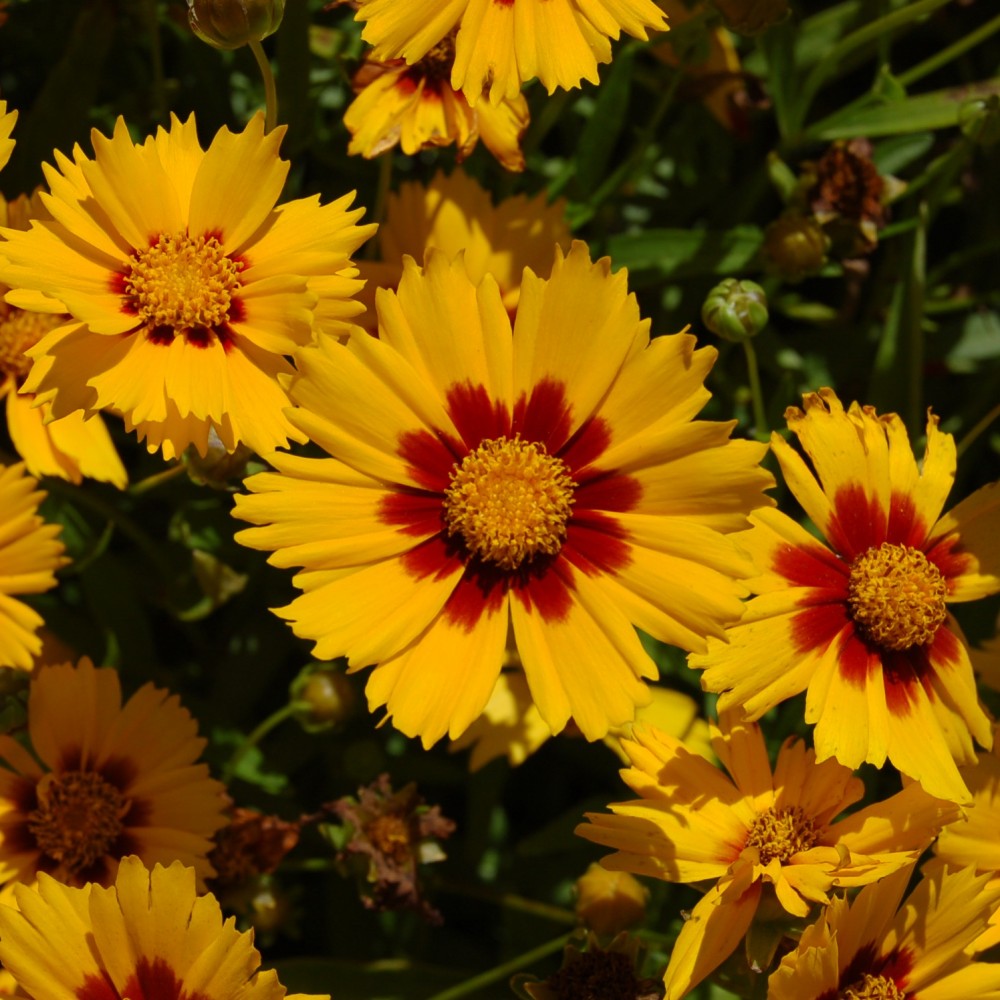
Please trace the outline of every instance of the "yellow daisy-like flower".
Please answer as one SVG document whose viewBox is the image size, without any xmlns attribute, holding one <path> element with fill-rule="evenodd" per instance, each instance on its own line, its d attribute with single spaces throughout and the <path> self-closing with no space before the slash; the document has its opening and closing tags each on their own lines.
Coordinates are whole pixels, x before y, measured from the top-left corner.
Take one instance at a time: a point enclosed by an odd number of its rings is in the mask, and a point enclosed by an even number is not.
<svg viewBox="0 0 1000 1000">
<path fill-rule="evenodd" d="M 830 903 L 830 889 L 866 885 L 914 862 L 944 823 L 959 815 L 954 804 L 931 798 L 915 783 L 889 799 L 837 819 L 864 795 L 864 783 L 833 759 L 817 763 L 814 751 L 792 737 L 784 742 L 772 772 L 762 732 L 757 724 L 739 721 L 735 713 L 724 713 L 713 733 L 713 746 L 731 778 L 670 736 L 650 727 L 636 727 L 634 739 L 624 741 L 632 766 L 621 775 L 640 799 L 611 805 L 612 815 L 587 813 L 590 823 L 578 826 L 575 833 L 618 852 L 601 860 L 605 867 L 682 883 L 718 879 L 684 922 L 664 977 L 667 1000 L 679 1000 L 723 962 L 743 939 L 763 901 L 773 899 L 793 917 L 806 917 L 813 905 Z"/>
<path fill-rule="evenodd" d="M 866 761 L 882 767 L 886 759 L 937 796 L 966 802 L 969 795 L 955 765 L 975 762 L 972 737 L 986 747 L 993 741 L 990 723 L 979 704 L 968 650 L 947 604 L 974 599 L 1000 591 L 1000 487 L 995 483 L 973 494 L 944 516 L 940 515 L 955 476 L 956 455 L 953 437 L 938 430 L 937 417 L 928 418 L 926 455 L 919 470 L 901 419 L 853 404 L 847 412 L 831 389 L 804 396 L 804 410 L 792 407 L 785 414 L 812 467 L 776 433 L 771 444 L 789 488 L 827 541 L 827 546 L 786 515 L 771 509 L 755 513 L 752 529 L 738 540 L 756 561 L 759 575 L 748 582 L 755 595 L 740 623 L 688 662 L 704 669 L 703 686 L 721 693 L 720 706 L 742 706 L 748 717 L 757 718 L 783 700 L 807 689 L 805 720 L 815 724 L 814 742 L 820 759 L 833 756 L 852 769 Z"/>
<path fill-rule="evenodd" d="M 522 272 L 526 266 L 539 276 L 548 273 L 556 245 L 567 251 L 572 238 L 564 217 L 565 204 L 561 199 L 548 205 L 544 193 L 532 198 L 520 195 L 505 199 L 494 207 L 489 192 L 459 169 L 449 176 L 439 172 L 427 187 L 417 182 L 406 183 L 387 199 L 386 216 L 378 235 L 381 262 L 359 261 L 358 268 L 367 285 L 360 297 L 369 309 L 360 322 L 374 330 L 377 326 L 374 310 L 375 290 L 380 287 L 396 289 L 403 272 L 403 257 L 408 255 L 421 260 L 427 248 L 438 248 L 452 258 L 463 251 L 468 278 L 478 284 L 487 273 L 497 281 L 506 310 L 513 316 L 519 300 Z"/>
<path fill-rule="evenodd" d="M 430 250 L 424 270 L 408 258 L 397 294 L 379 290 L 379 339 L 360 332 L 347 344 L 325 343 L 299 353 L 290 419 L 331 457 L 322 459 L 275 456 L 276 471 L 246 481 L 255 496 L 237 497 L 236 515 L 257 525 L 236 536 L 244 544 L 273 551 L 273 565 L 306 567 L 294 580 L 305 593 L 280 611 L 298 635 L 314 640 L 318 659 L 347 655 L 351 671 L 376 664 L 367 688 L 370 709 L 385 705 L 398 728 L 430 745 L 447 733 L 456 738 L 484 711 L 500 671 L 510 628 L 538 711 L 551 731 L 560 732 L 572 717 L 588 739 L 598 739 L 651 697 L 642 679 L 658 675 L 632 623 L 665 641 L 695 649 L 740 613 L 738 574 L 747 563 L 726 534 L 741 528 L 772 479 L 759 465 L 762 445 L 729 439 L 733 424 L 693 420 L 710 396 L 702 384 L 717 354 L 683 333 L 651 340 L 623 270 L 612 275 L 608 259 L 592 263 L 585 245 L 576 243 L 567 257 L 558 252 L 548 281 L 525 270 L 514 328 L 494 279 L 471 283 L 461 259 Z"/>
<path fill-rule="evenodd" d="M 0 667 L 15 667 L 30 671 L 35 656 L 41 651 L 42 641 L 36 634 L 43 623 L 41 616 L 12 595 L 42 593 L 56 586 L 55 571 L 66 563 L 63 544 L 59 540 L 60 526 L 46 524 L 36 511 L 45 494 L 35 489 L 37 481 L 25 474 L 23 463 L 13 466 L 0 466 Z"/>
<path fill-rule="evenodd" d="M 611 39 L 618 39 L 622 31 L 645 40 L 649 29 L 666 29 L 666 17 L 653 0 L 443 0 L 358 0 L 357 20 L 366 22 L 361 36 L 374 46 L 377 59 L 403 58 L 410 64 L 416 63 L 457 28 L 451 84 L 474 105 L 484 96 L 494 105 L 517 96 L 523 83 L 537 76 L 550 94 L 557 88 L 577 87 L 583 78 L 595 84 L 599 81 L 597 65 L 611 61 Z"/>
<path fill-rule="evenodd" d="M 1000 904 L 1000 886 L 987 886 L 988 876 L 978 877 L 969 869 L 952 874 L 938 873 L 922 880 L 900 907 L 910 873 L 906 869 L 862 890 L 854 902 L 836 898 L 816 923 L 805 930 L 796 949 L 786 955 L 768 981 L 768 1000 L 917 1000 L 990 1000 L 1000 995 L 1000 964 L 975 962 L 967 950 Z"/>
<path fill-rule="evenodd" d="M 16 906 L 0 906 L 0 959 L 33 1000 L 228 1000 L 330 1000 L 303 994 L 287 994 L 274 970 L 258 971 L 262 957 L 253 945 L 253 933 L 237 931 L 234 916 L 224 921 L 219 903 L 213 895 L 197 895 L 195 871 L 176 861 L 167 868 L 157 863 L 150 871 L 137 856 L 123 859 L 114 883 L 106 888 L 90 883 L 81 888 L 71 888 L 42 873 L 37 892 L 20 885 L 15 891 Z"/>
<path fill-rule="evenodd" d="M 31 474 L 36 476 L 53 475 L 78 484 L 86 477 L 110 482 L 119 488 L 127 486 L 127 474 L 100 416 L 86 420 L 81 410 L 56 421 L 49 420 L 51 408 L 46 402 L 36 405 L 34 394 L 17 392 L 31 368 L 31 361 L 25 353 L 54 328 L 66 322 L 67 317 L 61 303 L 49 302 L 52 312 L 28 310 L 7 303 L 3 298 L 10 289 L 0 282 L 0 400 L 5 398 L 7 427 L 14 446 Z M 9 203 L 0 196 L 0 225 L 27 231 L 31 219 L 47 218 L 37 194 L 29 198 L 23 195 Z"/>
<path fill-rule="evenodd" d="M 348 149 L 349 154 L 373 158 L 399 145 L 405 155 L 414 155 L 424 149 L 456 145 L 459 163 L 471 154 L 480 139 L 506 170 L 522 172 L 526 163 L 519 143 L 531 119 L 526 99 L 519 93 L 493 106 L 483 101 L 473 107 L 462 92 L 453 88 L 449 81 L 454 52 L 453 41 L 449 36 L 412 66 L 402 60 L 379 61 L 369 57 L 355 76 L 353 83 L 357 96 L 345 112 L 344 123 L 352 137 Z"/>
<path fill-rule="evenodd" d="M 149 445 L 169 459 L 193 444 L 203 456 L 213 430 L 229 452 L 241 443 L 262 454 L 298 435 L 282 412 L 289 402 L 276 376 L 293 371 L 286 357 L 311 340 L 318 325 L 337 333 L 363 307 L 350 298 L 360 287 L 349 257 L 374 229 L 355 225 L 362 211 L 349 209 L 353 194 L 321 207 L 316 197 L 275 206 L 289 167 L 277 154 L 283 128 L 264 135 L 262 116 L 256 116 L 239 135 L 222 128 L 206 151 L 199 145 L 193 116 L 135 145 L 120 118 L 111 139 L 93 132 L 94 160 L 76 146 L 72 160 L 56 152 L 56 166 L 44 168 L 52 192 L 41 196 L 54 221 L 23 231 L 5 229 L 0 278 L 12 287 L 37 291 L 62 301 L 73 320 L 49 332 L 29 353 L 35 363 L 23 387 L 50 402 L 56 419 L 78 410 L 116 409 Z"/>
<path fill-rule="evenodd" d="M 0 101 L 0 170 L 4 167 L 9 160 L 16 142 L 11 137 L 18 115 L 17 111 L 7 111 L 7 101 Z"/>
<path fill-rule="evenodd" d="M 227 822 L 223 811 L 228 801 L 223 785 L 209 776 L 207 765 L 196 763 L 206 741 L 197 737 L 197 724 L 176 697 L 147 683 L 123 705 L 118 673 L 110 668 L 96 668 L 84 657 L 76 668 L 70 664 L 41 667 L 31 683 L 28 705 L 28 733 L 34 754 L 9 736 L 0 734 L 0 739 L 0 853 L 0 882 L 6 883 L 3 895 L 10 896 L 13 883 L 34 883 L 40 871 L 48 873 L 69 884 L 113 883 L 121 857 L 135 853 L 149 863 L 180 861 L 194 867 L 200 882 L 215 872 L 206 859 L 213 846 L 212 835 Z"/>
</svg>

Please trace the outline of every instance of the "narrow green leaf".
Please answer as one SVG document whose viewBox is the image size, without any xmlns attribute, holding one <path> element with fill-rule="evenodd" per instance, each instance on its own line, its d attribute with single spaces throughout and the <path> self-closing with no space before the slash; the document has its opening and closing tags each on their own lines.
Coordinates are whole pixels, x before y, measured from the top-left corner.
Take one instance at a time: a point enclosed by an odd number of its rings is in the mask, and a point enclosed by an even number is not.
<svg viewBox="0 0 1000 1000">
<path fill-rule="evenodd" d="M 740 226 L 723 231 L 671 229 L 652 229 L 637 233 L 614 236 L 609 240 L 608 249 L 614 266 L 638 270 L 653 270 L 670 277 L 701 275 L 729 275 L 754 273 L 762 270 L 757 256 L 763 241 L 763 231 L 755 226 Z"/>
<path fill-rule="evenodd" d="M 580 192 L 580 200 L 587 201 L 590 194 L 596 191 L 607 170 L 608 164 L 623 125 L 628 119 L 628 105 L 631 88 L 632 71 L 635 49 L 628 47 L 617 57 L 607 78 L 602 82 L 592 114 L 584 127 L 577 149 L 576 183 Z"/>
</svg>

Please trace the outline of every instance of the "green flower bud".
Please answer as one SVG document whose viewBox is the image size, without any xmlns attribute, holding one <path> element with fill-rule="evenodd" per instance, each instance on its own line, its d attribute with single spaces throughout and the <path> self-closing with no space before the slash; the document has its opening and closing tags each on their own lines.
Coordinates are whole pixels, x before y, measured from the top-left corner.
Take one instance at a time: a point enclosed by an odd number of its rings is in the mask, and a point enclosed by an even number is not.
<svg viewBox="0 0 1000 1000">
<path fill-rule="evenodd" d="M 702 307 L 702 319 L 707 328 L 721 338 L 729 341 L 740 342 L 757 335 L 768 322 L 767 300 L 763 289 L 752 281 L 729 278 L 717 285 L 708 295 Z"/>
<path fill-rule="evenodd" d="M 227 50 L 236 49 L 252 41 L 259 41 L 276 31 L 282 20 L 285 0 L 188 0 L 188 19 L 193 32 L 202 40 L 216 48 Z"/>
<path fill-rule="evenodd" d="M 819 271 L 825 263 L 829 240 L 818 221 L 814 217 L 792 212 L 784 215 L 770 224 L 766 230 L 763 249 L 764 256 L 770 269 L 788 282 L 796 282 Z"/>
<path fill-rule="evenodd" d="M 302 707 L 295 715 L 306 730 L 313 732 L 330 728 L 344 721 L 353 713 L 356 703 L 356 696 L 353 686 L 342 670 L 331 668 L 328 664 L 313 663 L 306 666 L 291 684 L 290 693 L 291 700 Z"/>
<path fill-rule="evenodd" d="M 1000 141 L 1000 95 L 991 94 L 985 97 L 978 97 L 965 102 L 959 109 L 959 124 L 964 135 L 971 141 L 983 147 L 990 147 Z"/>
</svg>

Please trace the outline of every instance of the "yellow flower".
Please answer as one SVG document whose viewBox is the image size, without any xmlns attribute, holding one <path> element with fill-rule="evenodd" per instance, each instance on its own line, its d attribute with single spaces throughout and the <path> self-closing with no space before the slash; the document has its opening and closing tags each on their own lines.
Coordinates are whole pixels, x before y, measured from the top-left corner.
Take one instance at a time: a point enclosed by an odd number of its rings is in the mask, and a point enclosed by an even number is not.
<svg viewBox="0 0 1000 1000">
<path fill-rule="evenodd" d="M 748 565 L 725 533 L 740 529 L 772 480 L 758 465 L 763 446 L 728 438 L 733 424 L 692 420 L 710 396 L 702 384 L 717 354 L 683 333 L 651 340 L 623 271 L 612 275 L 608 259 L 591 264 L 586 245 L 576 243 L 567 257 L 558 252 L 548 281 L 525 271 L 514 329 L 494 279 L 471 283 L 461 259 L 430 250 L 424 270 L 407 258 L 398 294 L 379 290 L 379 339 L 360 332 L 345 345 L 330 341 L 298 353 L 290 419 L 331 456 L 323 459 L 274 456 L 276 470 L 246 481 L 254 496 L 237 498 L 236 515 L 257 525 L 236 536 L 250 547 L 273 550 L 272 564 L 306 567 L 294 580 L 305 593 L 280 611 L 298 635 L 314 640 L 317 659 L 346 655 L 352 672 L 376 664 L 366 689 L 371 710 L 385 705 L 399 730 L 430 745 L 447 733 L 454 739 L 482 713 L 496 684 L 510 628 L 535 702 L 549 730 L 559 732 L 572 717 L 588 739 L 598 739 L 651 697 L 642 679 L 658 675 L 632 624 L 670 643 L 696 649 L 741 613 L 735 576 Z"/>
<path fill-rule="evenodd" d="M 55 571 L 68 561 L 63 556 L 64 546 L 58 539 L 60 526 L 45 524 L 36 511 L 45 494 L 35 490 L 38 482 L 25 474 L 23 464 L 0 467 L 0 667 L 32 668 L 34 656 L 41 652 L 42 643 L 36 632 L 44 622 L 37 612 L 15 599 L 13 595 L 43 593 L 56 585 Z"/>
<path fill-rule="evenodd" d="M 993 741 L 989 721 L 980 706 L 967 648 L 947 605 L 1000 591 L 1000 487 L 994 484 L 977 491 L 946 515 L 939 516 L 954 480 L 956 457 L 953 437 L 938 430 L 938 418 L 929 416 L 923 470 L 918 470 L 904 425 L 896 414 L 878 416 L 872 408 L 853 404 L 847 412 L 831 389 L 804 396 L 804 411 L 791 407 L 785 414 L 812 466 L 776 433 L 771 446 L 793 494 L 827 541 L 828 547 L 786 515 L 774 510 L 759 511 L 740 542 L 755 560 L 760 575 L 748 582 L 756 595 L 739 624 L 727 632 L 727 641 L 710 641 L 708 654 L 691 656 L 690 665 L 705 668 L 703 683 L 708 690 L 722 692 L 721 707 L 741 705 L 749 718 L 757 718 L 783 700 L 807 689 L 805 716 L 815 727 L 814 740 L 819 759 L 833 756 L 852 769 L 866 761 L 881 767 L 887 758 L 896 768 L 920 781 L 931 795 L 967 802 L 969 796 L 955 763 L 974 763 L 972 737 L 987 747 Z"/>
<path fill-rule="evenodd" d="M 565 204 L 561 199 L 548 205 L 544 193 L 530 199 L 522 194 L 505 199 L 494 207 L 489 193 L 460 169 L 447 176 L 439 171 L 427 187 L 417 182 L 406 183 L 387 199 L 386 216 L 378 235 L 381 262 L 359 262 L 359 272 L 366 282 L 361 298 L 369 309 L 361 322 L 374 330 L 377 326 L 374 310 L 375 288 L 397 288 L 402 273 L 405 254 L 421 260 L 427 248 L 438 248 L 451 258 L 464 251 L 465 268 L 471 281 L 477 284 L 489 273 L 499 286 L 504 305 L 513 316 L 519 300 L 522 272 L 526 266 L 539 276 L 548 273 L 556 245 L 567 251 L 572 237 L 564 218 Z"/>
<path fill-rule="evenodd" d="M 432 4 L 401 0 L 360 0 L 356 19 L 366 23 L 361 37 L 374 46 L 376 59 L 402 58 L 414 65 L 458 27 L 450 85 L 463 92 L 472 106 L 487 96 L 492 105 L 517 97 L 523 83 L 537 76 L 550 94 L 557 88 L 576 88 L 582 79 L 598 83 L 597 65 L 611 61 L 611 39 L 617 39 L 622 31 L 645 40 L 649 29 L 666 29 L 666 18 L 653 0 L 447 0 Z"/>
<path fill-rule="evenodd" d="M 253 932 L 238 932 L 233 917 L 224 922 L 221 909 L 214 895 L 197 896 L 195 871 L 175 861 L 168 868 L 156 863 L 149 871 L 137 856 L 124 858 L 113 885 L 106 888 L 90 883 L 81 888 L 71 888 L 42 873 L 37 891 L 19 885 L 15 892 L 17 907 L 0 905 L 0 959 L 34 1000 L 172 998 L 181 997 L 217 1000 L 311 1000 L 306 994 L 287 995 L 274 970 L 258 971 L 261 957 L 253 945 Z"/>
<path fill-rule="evenodd" d="M 471 154 L 480 139 L 506 170 L 520 172 L 526 167 L 520 141 L 531 119 L 526 99 L 519 93 L 492 106 L 484 101 L 473 107 L 462 93 L 451 86 L 449 78 L 454 52 L 450 39 L 445 39 L 412 67 L 402 60 L 379 61 L 369 57 L 352 81 L 357 96 L 344 114 L 344 123 L 352 137 L 348 149 L 349 154 L 373 158 L 399 145 L 405 155 L 413 155 L 427 148 L 456 145 L 459 163 Z"/>
<path fill-rule="evenodd" d="M 28 703 L 28 731 L 34 755 L 9 736 L 0 735 L 0 818 L 0 882 L 7 883 L 3 894 L 9 897 L 13 883 L 33 883 L 42 870 L 70 884 L 113 883 L 120 859 L 133 852 L 149 863 L 179 861 L 194 867 L 200 881 L 215 873 L 206 858 L 212 847 L 211 835 L 225 824 L 225 788 L 209 776 L 207 765 L 196 763 L 206 741 L 197 737 L 197 724 L 176 697 L 147 683 L 123 705 L 117 672 L 110 668 L 97 669 L 84 657 L 76 668 L 69 664 L 41 667 L 32 681 Z"/>
<path fill-rule="evenodd" d="M 731 954 L 745 935 L 762 904 L 775 902 L 794 918 L 807 917 L 813 904 L 827 904 L 831 888 L 865 885 L 915 861 L 942 825 L 959 814 L 955 805 L 931 798 L 915 783 L 886 800 L 839 819 L 844 810 L 862 798 L 865 786 L 849 769 L 832 760 L 817 763 L 814 751 L 792 737 L 781 746 L 773 774 L 760 728 L 729 713 L 722 716 L 712 744 L 731 779 L 675 739 L 651 727 L 636 727 L 634 739 L 624 742 L 632 767 L 621 774 L 640 799 L 611 805 L 612 815 L 587 813 L 590 824 L 577 827 L 578 835 L 618 851 L 602 860 L 605 867 L 682 883 L 718 879 L 685 920 L 665 974 L 666 1000 L 682 998 Z"/>
<path fill-rule="evenodd" d="M 906 998 L 988 1000 L 1000 992 L 1000 964 L 974 962 L 965 949 L 977 937 L 1000 902 L 1000 886 L 988 887 L 986 875 L 977 877 L 968 869 L 952 874 L 938 873 L 922 880 L 900 907 L 910 873 L 905 869 L 863 889 L 853 903 L 836 898 L 817 923 L 805 929 L 797 948 L 786 955 L 768 981 L 768 1000 L 830 1000 L 837 997 L 847 1000 L 902 1000 Z"/>
<path fill-rule="evenodd" d="M 31 368 L 31 362 L 24 352 L 35 345 L 49 331 L 65 323 L 67 318 L 61 303 L 39 297 L 41 306 L 51 308 L 49 312 L 22 309 L 3 300 L 9 288 L 0 282 L 0 399 L 6 398 L 7 427 L 14 446 L 31 474 L 36 476 L 53 475 L 79 484 L 84 476 L 112 483 L 119 488 L 127 486 L 127 475 L 101 416 L 85 420 L 81 410 L 56 421 L 49 420 L 51 407 L 43 401 L 37 405 L 34 394 L 17 392 Z M 37 195 L 30 197 L 22 195 L 11 203 L 0 197 L 0 225 L 27 231 L 31 220 L 48 218 Z"/>
<path fill-rule="evenodd" d="M 230 452 L 241 442 L 262 454 L 298 435 L 282 412 L 289 402 L 276 376 L 293 371 L 285 357 L 313 338 L 315 326 L 339 332 L 362 306 L 349 299 L 359 288 L 349 257 L 373 229 L 354 225 L 362 210 L 349 211 L 352 194 L 323 207 L 314 196 L 274 207 L 289 168 L 277 155 L 283 128 L 264 136 L 262 116 L 256 116 L 239 135 L 222 128 L 206 152 L 199 145 L 193 116 L 136 146 L 120 118 L 111 139 L 93 132 L 94 160 L 76 146 L 72 160 L 56 152 L 57 168 L 45 168 L 51 192 L 42 199 L 55 221 L 27 232 L 5 229 L 0 278 L 14 288 L 32 289 L 63 302 L 72 320 L 50 332 L 28 353 L 35 361 L 24 387 L 50 401 L 56 419 L 80 409 L 90 412 L 107 407 L 120 412 L 153 452 L 160 447 L 169 459 L 191 444 L 204 456 L 212 430 Z"/>
<path fill-rule="evenodd" d="M 0 101 L 0 170 L 4 167 L 9 160 L 15 146 L 15 142 L 11 137 L 18 115 L 17 111 L 7 111 L 7 101 Z"/>
</svg>

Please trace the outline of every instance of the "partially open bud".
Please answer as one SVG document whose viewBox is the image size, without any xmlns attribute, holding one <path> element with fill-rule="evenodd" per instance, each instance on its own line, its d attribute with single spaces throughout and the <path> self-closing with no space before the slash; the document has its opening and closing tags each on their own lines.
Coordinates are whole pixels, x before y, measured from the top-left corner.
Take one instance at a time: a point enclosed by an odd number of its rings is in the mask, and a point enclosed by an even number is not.
<svg viewBox="0 0 1000 1000">
<path fill-rule="evenodd" d="M 797 282 L 819 271 L 825 263 L 829 240 L 816 218 L 792 211 L 784 214 L 768 226 L 765 235 L 763 251 L 769 268 L 788 282 Z"/>
<path fill-rule="evenodd" d="M 227 50 L 236 49 L 252 41 L 259 41 L 276 31 L 282 20 L 285 0 L 187 0 L 189 25 L 199 38 L 216 48 Z"/>
<path fill-rule="evenodd" d="M 576 882 L 577 901 L 575 909 L 577 915 L 587 928 L 600 935 L 613 935 L 634 925 L 644 917 L 648 891 L 633 875 L 623 871 L 610 871 L 594 862 Z"/>
<path fill-rule="evenodd" d="M 790 10 L 788 0 L 713 0 L 714 5 L 722 15 L 726 27 L 739 34 L 747 36 L 758 35 L 786 18 Z"/>
<path fill-rule="evenodd" d="M 357 700 L 353 686 L 343 671 L 332 668 L 327 664 L 311 663 L 304 668 L 292 683 L 290 689 L 290 699 L 300 706 L 295 716 L 306 730 L 313 732 L 330 728 L 346 720 L 354 712 Z"/>
<path fill-rule="evenodd" d="M 707 329 L 723 339 L 735 342 L 741 342 L 757 335 L 768 322 L 767 298 L 762 288 L 752 281 L 730 278 L 723 281 L 710 291 L 702 307 L 701 315 Z"/>
</svg>

